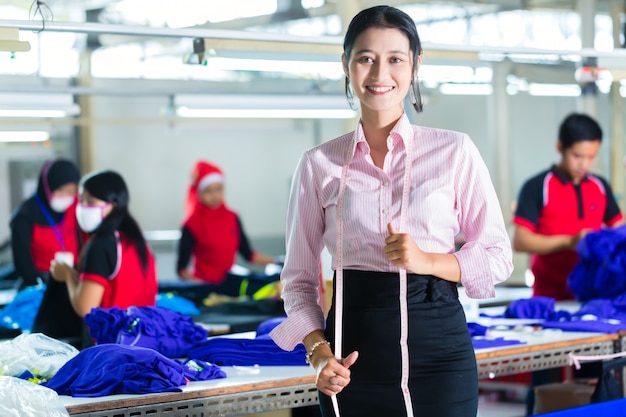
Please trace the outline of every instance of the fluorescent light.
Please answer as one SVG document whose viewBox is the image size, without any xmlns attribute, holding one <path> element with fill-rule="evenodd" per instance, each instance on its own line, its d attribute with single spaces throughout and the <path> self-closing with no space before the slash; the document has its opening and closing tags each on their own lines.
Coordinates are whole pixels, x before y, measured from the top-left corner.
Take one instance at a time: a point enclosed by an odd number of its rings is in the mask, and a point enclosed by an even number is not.
<svg viewBox="0 0 626 417">
<path fill-rule="evenodd" d="M 48 132 L 44 131 L 0 131 L 0 142 L 43 142 L 49 140 L 50 136 Z"/>
<path fill-rule="evenodd" d="M 181 117 L 200 118 L 259 118 L 314 119 L 350 119 L 358 116 L 357 112 L 349 108 L 346 98 L 340 94 L 332 95 L 240 95 L 235 94 L 225 95 L 210 95 L 204 94 L 188 95 L 175 95 L 173 104 L 176 109 L 176 114 Z"/>
<path fill-rule="evenodd" d="M 448 95 L 488 95 L 492 94 L 493 89 L 492 85 L 488 84 L 467 84 L 445 83 L 440 86 L 439 90 L 441 94 Z"/>
<path fill-rule="evenodd" d="M 80 114 L 80 109 L 79 105 L 75 103 L 72 94 L 56 94 L 52 93 L 48 94 L 22 93 L 0 93 L 0 117 L 26 117 L 55 118 L 71 116 Z"/>
<path fill-rule="evenodd" d="M 52 118 L 58 118 L 67 116 L 67 112 L 63 110 L 30 110 L 22 109 L 20 110 L 0 110 L 0 117 L 14 117 L 18 118 L 23 117 L 29 117 Z"/>
<path fill-rule="evenodd" d="M 345 75 L 341 63 L 338 58 L 335 62 L 317 61 L 274 60 L 264 59 L 245 59 L 218 57 L 208 57 L 206 65 L 213 70 L 230 71 L 247 71 L 270 72 L 276 72 L 298 74 L 319 74 L 332 79 L 342 79 Z"/>
<path fill-rule="evenodd" d="M 421 82 L 430 83 L 488 83 L 492 81 L 492 77 L 493 69 L 486 67 L 477 67 L 475 68 L 468 66 L 438 65 L 430 65 L 424 64 L 419 69 L 418 75 Z"/>
<path fill-rule="evenodd" d="M 198 108 L 188 108 L 183 106 L 177 108 L 177 115 L 181 117 L 190 118 L 260 118 L 265 119 L 269 118 L 290 119 L 348 119 L 357 117 L 358 113 L 349 109 L 220 109 Z"/>
<path fill-rule="evenodd" d="M 536 83 L 530 83 L 528 89 L 528 94 L 535 96 L 578 96 L 582 93 L 579 85 L 573 84 L 558 84 Z"/>
</svg>

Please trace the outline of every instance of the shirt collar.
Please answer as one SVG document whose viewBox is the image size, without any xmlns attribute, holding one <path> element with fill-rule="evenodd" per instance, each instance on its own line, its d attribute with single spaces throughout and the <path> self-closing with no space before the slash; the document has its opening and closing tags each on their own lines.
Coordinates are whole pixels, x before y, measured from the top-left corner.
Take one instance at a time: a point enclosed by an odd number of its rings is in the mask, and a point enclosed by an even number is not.
<svg viewBox="0 0 626 417">
<path fill-rule="evenodd" d="M 563 183 L 573 183 L 572 179 L 570 176 L 558 169 L 557 165 L 556 164 L 551 166 L 551 172 Z M 588 180 L 589 176 L 590 175 L 586 174 L 585 175 L 581 180 L 581 182 L 584 181 Z"/>
<path fill-rule="evenodd" d="M 388 140 L 392 141 L 390 148 L 390 150 L 394 143 L 401 141 L 405 149 L 407 149 L 409 143 L 413 138 L 413 129 L 410 121 L 405 113 L 404 113 L 390 132 Z M 363 130 L 362 122 L 359 119 L 355 133 L 353 155 L 357 148 L 364 149 L 362 150 L 369 149 Z"/>
</svg>

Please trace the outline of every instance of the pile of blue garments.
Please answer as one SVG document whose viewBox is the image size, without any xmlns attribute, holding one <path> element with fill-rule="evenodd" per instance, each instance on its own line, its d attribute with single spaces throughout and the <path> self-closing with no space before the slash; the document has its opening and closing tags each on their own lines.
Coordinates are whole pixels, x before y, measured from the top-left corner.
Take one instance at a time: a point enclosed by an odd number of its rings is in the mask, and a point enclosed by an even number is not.
<svg viewBox="0 0 626 417">
<path fill-rule="evenodd" d="M 576 312 L 571 312 L 555 309 L 555 299 L 550 297 L 535 297 L 513 301 L 505 311 L 504 317 L 508 318 L 539 319 L 542 327 L 560 329 L 566 331 L 613 333 L 626 329 L 626 295 L 621 295 L 612 299 L 606 298 L 592 299 L 584 302 Z"/>
<path fill-rule="evenodd" d="M 104 344 L 87 348 L 71 359 L 49 380 L 41 385 L 55 390 L 58 394 L 76 397 L 93 397 L 124 393 L 131 394 L 138 394 L 181 391 L 180 387 L 185 385 L 190 381 L 206 380 L 226 377 L 226 375 L 218 366 L 199 361 L 191 361 L 179 362 L 166 357 L 153 349 L 115 344 Z"/>
<path fill-rule="evenodd" d="M 579 261 L 568 277 L 568 284 L 577 300 L 584 301 L 596 299 L 613 299 L 617 297 L 626 295 L 626 225 L 614 228 L 608 228 L 587 234 L 578 244 L 576 248 L 579 256 Z"/>
<path fill-rule="evenodd" d="M 171 358 L 184 357 L 192 346 L 208 337 L 208 333 L 206 329 L 194 323 L 190 317 L 166 308 L 156 307 L 131 307 L 125 309 L 113 308 L 96 308 L 84 317 L 91 336 L 97 344 L 113 343 L 151 348 Z"/>
<path fill-rule="evenodd" d="M 92 397 L 116 394 L 138 394 L 181 391 L 181 387 L 192 381 L 226 378 L 226 374 L 220 367 L 234 365 L 306 365 L 304 361 L 305 351 L 301 344 L 292 352 L 284 352 L 266 334 L 284 318 L 268 320 L 259 326 L 256 339 L 221 337 L 208 338 L 206 330 L 192 322 L 189 317 L 177 312 L 159 307 L 132 307 L 125 310 L 113 307 L 93 309 L 85 318 L 90 332 L 97 344 L 80 352 L 64 364 L 52 378 L 45 382 L 45 386 L 54 390 L 59 394 L 77 397 Z"/>
</svg>

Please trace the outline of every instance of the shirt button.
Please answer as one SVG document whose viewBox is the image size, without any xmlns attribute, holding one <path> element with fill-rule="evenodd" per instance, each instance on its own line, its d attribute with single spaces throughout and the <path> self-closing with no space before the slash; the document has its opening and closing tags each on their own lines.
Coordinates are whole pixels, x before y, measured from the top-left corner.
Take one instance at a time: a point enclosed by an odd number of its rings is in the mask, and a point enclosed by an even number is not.
<svg viewBox="0 0 626 417">
<path fill-rule="evenodd" d="M 389 209 L 386 208 L 382 209 L 382 213 L 385 214 L 389 213 L 388 212 L 388 210 Z"/>
</svg>

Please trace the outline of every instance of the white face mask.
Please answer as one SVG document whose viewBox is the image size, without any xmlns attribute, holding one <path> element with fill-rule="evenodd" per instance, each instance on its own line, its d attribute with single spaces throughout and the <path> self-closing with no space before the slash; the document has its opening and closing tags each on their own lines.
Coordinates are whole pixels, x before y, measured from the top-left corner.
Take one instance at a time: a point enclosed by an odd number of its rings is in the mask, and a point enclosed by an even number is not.
<svg viewBox="0 0 626 417">
<path fill-rule="evenodd" d="M 60 213 L 64 213 L 74 202 L 75 197 L 71 196 L 57 196 L 51 198 L 50 203 L 50 207 L 56 212 Z"/>
<path fill-rule="evenodd" d="M 103 211 L 106 206 L 89 206 L 81 204 L 78 204 L 76 210 L 76 215 L 77 221 L 81 229 L 86 232 L 90 233 L 94 231 L 99 227 L 103 220 Z"/>
</svg>

